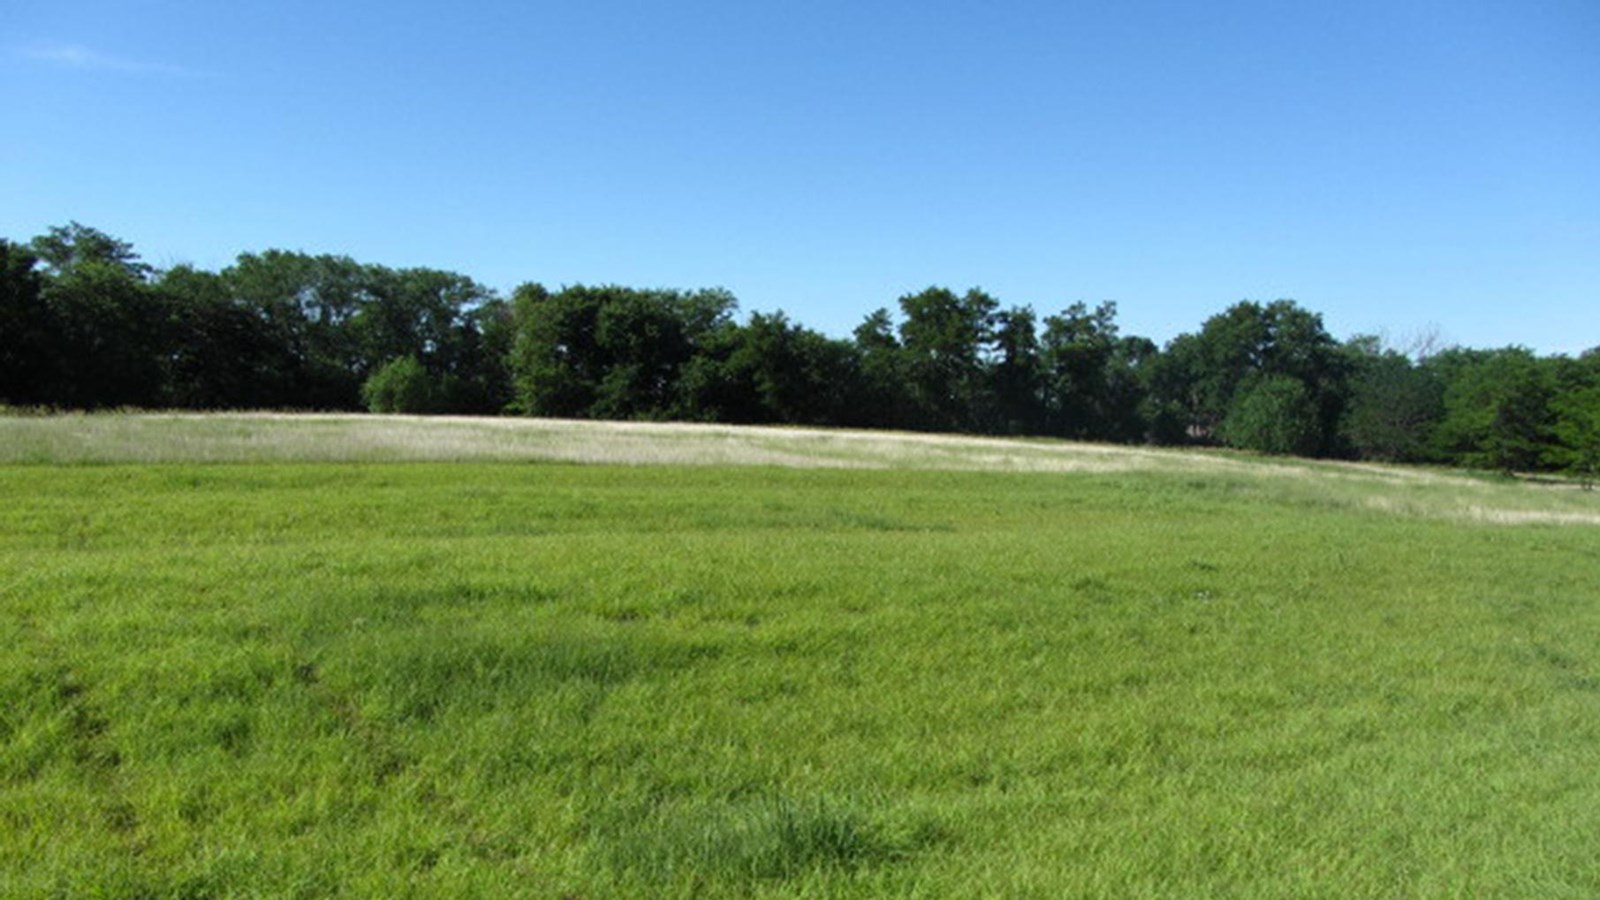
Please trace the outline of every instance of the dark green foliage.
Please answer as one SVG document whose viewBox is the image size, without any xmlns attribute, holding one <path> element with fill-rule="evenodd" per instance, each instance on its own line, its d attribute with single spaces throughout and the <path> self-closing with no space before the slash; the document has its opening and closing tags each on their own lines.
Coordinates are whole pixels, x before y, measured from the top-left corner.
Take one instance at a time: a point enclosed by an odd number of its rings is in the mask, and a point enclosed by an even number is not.
<svg viewBox="0 0 1600 900">
<path fill-rule="evenodd" d="M 465 276 L 450 272 L 420 268 L 396 270 L 378 266 L 367 266 L 364 275 L 363 302 L 349 323 L 359 345 L 360 367 L 369 371 L 376 361 L 411 358 L 420 364 L 432 389 L 431 398 L 424 406 L 395 411 L 425 412 L 496 412 L 506 402 L 502 373 L 490 370 L 477 314 L 494 301 L 492 293 Z M 482 314 L 493 316 L 493 309 Z"/>
<path fill-rule="evenodd" d="M 1118 339 L 1106 367 L 1102 412 L 1104 429 L 1103 438 L 1124 443 L 1134 443 L 1154 440 L 1155 429 L 1146 412 L 1155 365 L 1161 351 L 1153 341 L 1140 336 L 1125 336 Z"/>
<path fill-rule="evenodd" d="M 861 371 L 860 391 L 863 397 L 858 420 L 846 420 L 846 424 L 876 423 L 880 427 L 909 427 L 911 423 L 905 396 L 907 392 L 904 359 L 900 343 L 894 332 L 892 319 L 887 309 L 880 308 L 867 316 L 853 333 L 854 342 L 860 357 Z"/>
<path fill-rule="evenodd" d="M 261 254 L 242 254 L 233 265 L 222 273 L 237 300 L 263 318 L 280 353 L 273 393 L 293 399 L 281 403 L 315 409 L 352 409 L 360 407 L 359 387 L 366 373 L 359 338 L 351 323 L 360 309 L 367 288 L 364 267 L 347 257 L 310 255 L 270 249 Z"/>
<path fill-rule="evenodd" d="M 165 305 L 172 338 L 166 364 L 164 406 L 197 409 L 262 408 L 288 404 L 290 394 L 279 382 L 283 361 L 282 348 L 275 342 L 270 322 L 236 299 L 224 276 L 180 265 L 162 273 L 155 287 Z"/>
<path fill-rule="evenodd" d="M 858 358 L 852 346 L 791 323 L 784 314 L 753 314 L 743 327 L 726 322 L 712 332 L 683 371 L 680 386 L 680 418 L 740 423 L 833 424 L 850 416 L 851 386 L 857 383 Z"/>
<path fill-rule="evenodd" d="M 641 291 L 614 287 L 601 289 L 595 325 L 595 340 L 603 372 L 595 391 L 594 415 L 601 418 L 639 418 L 658 419 L 671 417 L 677 408 L 678 376 L 705 340 L 730 316 L 735 303 L 732 297 L 722 292 Z"/>
<path fill-rule="evenodd" d="M 1241 390 L 1256 385 L 1261 379 L 1279 376 L 1294 379 L 1303 386 L 1316 413 L 1317 431 L 1310 453 L 1333 454 L 1338 448 L 1338 425 L 1347 397 L 1348 363 L 1322 325 L 1321 318 L 1288 300 L 1280 300 L 1264 305 L 1246 300 L 1207 320 L 1198 334 L 1182 335 L 1168 346 L 1167 357 L 1157 377 L 1161 402 L 1187 419 L 1183 429 L 1193 438 L 1210 441 L 1222 436 L 1218 431 L 1240 398 Z"/>
<path fill-rule="evenodd" d="M 1589 391 L 1600 384 L 1596 357 L 1538 359 L 1527 351 L 1450 350 L 1417 362 L 1366 337 L 1340 345 L 1324 330 L 1321 317 L 1288 300 L 1237 303 L 1165 345 L 1118 332 L 1115 303 L 1075 304 L 1042 319 L 1027 305 L 1007 307 L 976 287 L 962 294 L 937 286 L 898 298 L 897 311 L 877 309 L 845 340 L 809 330 L 777 311 L 735 321 L 736 299 L 728 292 L 575 285 L 553 293 L 533 282 L 506 299 L 462 274 L 427 268 L 388 268 L 339 256 L 275 250 L 243 254 L 219 273 L 181 265 L 159 272 L 139 259 L 131 244 L 74 221 L 21 244 L 0 240 L 0 405 L 72 408 L 143 407 L 394 411 L 818 425 L 1043 436 L 1127 443 L 1224 443 L 1268 452 L 1473 465 L 1504 470 L 1565 469 L 1586 478 L 1596 467 Z"/>
<path fill-rule="evenodd" d="M 132 280 L 141 281 L 148 279 L 153 273 L 153 268 L 140 260 L 131 243 L 114 238 L 97 229 L 72 221 L 68 225 L 50 227 L 45 234 L 35 237 L 30 244 L 31 251 L 44 265 L 51 275 L 64 275 L 84 265 L 99 265 L 117 270 Z"/>
<path fill-rule="evenodd" d="M 51 310 L 42 297 L 42 277 L 37 268 L 37 257 L 25 248 L 0 239 L 0 402 L 16 405 L 32 405 L 50 402 L 49 386 L 54 379 L 60 351 L 56 343 L 59 332 Z"/>
<path fill-rule="evenodd" d="M 679 411 L 679 376 L 701 349 L 716 342 L 719 329 L 727 324 L 737 301 L 721 289 L 692 292 L 634 289 L 615 286 L 572 286 L 553 295 L 537 284 L 519 287 L 513 298 L 517 332 L 512 349 L 510 366 L 515 387 L 514 408 L 526 414 L 567 417 L 662 419 Z"/>
<path fill-rule="evenodd" d="M 369 410 L 378 413 L 405 413 L 416 414 L 437 412 L 441 406 L 440 399 L 441 389 L 416 357 L 407 356 L 395 359 L 375 371 L 362 385 L 362 396 Z"/>
<path fill-rule="evenodd" d="M 1280 455 L 1311 455 L 1322 438 L 1317 408 L 1303 382 L 1287 376 L 1276 375 L 1265 377 L 1239 390 L 1232 409 L 1219 427 L 1219 433 L 1226 443 L 1233 447 Z"/>
<path fill-rule="evenodd" d="M 471 351 L 462 361 L 463 368 L 472 373 L 472 385 L 481 406 L 475 409 L 457 410 L 465 412 L 498 413 L 506 409 L 513 401 L 513 374 L 510 366 L 511 354 L 516 335 L 515 320 L 511 305 L 503 299 L 492 296 L 467 313 L 467 335 L 472 338 Z"/>
<path fill-rule="evenodd" d="M 145 266 L 113 254 L 74 253 L 70 249 L 51 248 L 56 257 L 40 292 L 55 330 L 53 344 L 58 356 L 53 379 L 46 388 L 51 404 L 83 408 L 157 405 L 163 397 L 163 363 L 172 345 L 161 297 L 144 278 Z"/>
<path fill-rule="evenodd" d="M 1076 303 L 1058 315 L 1046 317 L 1042 356 L 1046 385 L 1049 431 L 1066 437 L 1079 438 L 1098 433 L 1100 422 L 1099 400 L 1104 395 L 1105 371 L 1116 336 L 1113 320 L 1114 307 L 1101 306 L 1091 314 L 1083 303 Z"/>
<path fill-rule="evenodd" d="M 1513 347 L 1495 351 L 1448 351 L 1431 363 L 1444 375 L 1447 385 L 1444 394 L 1445 413 L 1436 432 L 1437 447 L 1443 454 L 1471 466 L 1509 472 L 1533 470 L 1540 465 L 1551 422 L 1550 402 L 1553 391 L 1549 370 L 1526 348 Z"/>
<path fill-rule="evenodd" d="M 1046 318 L 1041 356 L 1044 373 L 1047 433 L 1073 438 L 1132 441 L 1142 440 L 1144 432 L 1138 410 L 1145 391 L 1142 369 L 1155 352 L 1154 344 L 1139 338 L 1120 339 L 1115 321 L 1116 305 L 1106 301 L 1091 311 L 1082 303 L 1074 303 L 1060 314 Z"/>
<path fill-rule="evenodd" d="M 1551 450 L 1551 461 L 1579 478 L 1586 488 L 1591 488 L 1600 472 L 1600 385 L 1581 389 L 1561 396 L 1551 404 L 1556 417 L 1552 430 L 1557 442 Z"/>
<path fill-rule="evenodd" d="M 941 431 L 983 431 L 992 420 L 993 399 L 986 376 L 986 363 L 994 346 L 997 300 L 975 288 L 960 296 L 945 288 L 934 287 L 898 299 L 903 319 L 899 328 L 899 343 L 911 424 L 918 429 Z"/>
<path fill-rule="evenodd" d="M 995 315 L 994 339 L 995 357 L 992 369 L 992 394 L 995 405 L 994 430 L 1000 433 L 1018 435 L 1042 433 L 1046 426 L 1046 405 L 1044 372 L 1035 314 L 1029 307 L 1013 307 Z"/>
<path fill-rule="evenodd" d="M 1554 420 L 1550 430 L 1555 442 L 1547 450 L 1547 462 L 1578 477 L 1585 488 L 1592 488 L 1600 472 L 1600 349 L 1588 351 L 1574 361 L 1559 360 L 1554 363 L 1557 392 L 1550 402 L 1550 410 Z"/>
<path fill-rule="evenodd" d="M 0 361 L 0 402 L 86 408 L 123 405 L 147 407 L 353 409 L 362 405 L 361 385 L 382 363 L 408 355 L 422 364 L 436 389 L 434 408 L 463 412 L 495 412 L 511 399 L 504 359 L 512 340 L 508 313 L 490 292 L 462 275 L 428 269 L 395 269 L 358 263 L 346 257 L 279 251 L 243 255 L 219 274 L 180 265 L 159 273 L 139 259 L 130 244 L 74 222 L 35 238 L 27 250 L 2 241 L 3 293 L 0 297 L 0 327 L 11 348 Z"/>
<path fill-rule="evenodd" d="M 1342 427 L 1343 437 L 1360 458 L 1401 462 L 1421 461 L 1428 458 L 1431 434 L 1443 414 L 1443 383 L 1434 369 L 1413 364 L 1404 354 L 1381 348 L 1376 339 L 1362 338 L 1348 342 L 1346 348 L 1351 364 L 1350 397 Z"/>
</svg>

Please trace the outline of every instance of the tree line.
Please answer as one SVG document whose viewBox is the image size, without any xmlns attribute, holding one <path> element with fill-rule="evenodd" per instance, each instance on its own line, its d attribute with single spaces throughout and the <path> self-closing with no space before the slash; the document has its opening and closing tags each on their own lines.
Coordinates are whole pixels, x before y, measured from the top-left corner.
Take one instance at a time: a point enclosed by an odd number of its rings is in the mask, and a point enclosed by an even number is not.
<svg viewBox="0 0 1600 900">
<path fill-rule="evenodd" d="M 821 425 L 1066 438 L 1125 443 L 1222 445 L 1276 454 L 1453 464 L 1507 471 L 1569 470 L 1589 480 L 1600 467 L 1600 347 L 1578 356 L 1539 356 L 1524 348 L 1400 351 L 1371 336 L 1334 340 L 1318 315 L 1289 300 L 1237 303 L 1163 345 L 1119 331 L 1115 303 L 1073 304 L 1042 318 L 1029 305 L 1008 306 L 983 291 L 930 287 L 867 315 L 849 338 L 829 337 L 775 312 L 739 317 L 736 298 L 720 288 L 691 291 L 579 285 L 553 290 L 528 282 L 505 297 L 456 272 L 362 264 L 347 257 L 274 250 L 243 254 L 220 272 L 180 264 L 160 271 L 142 261 L 130 244 L 76 222 L 22 242 L 0 239 L 0 402 L 14 407 L 355 410 Z"/>
</svg>

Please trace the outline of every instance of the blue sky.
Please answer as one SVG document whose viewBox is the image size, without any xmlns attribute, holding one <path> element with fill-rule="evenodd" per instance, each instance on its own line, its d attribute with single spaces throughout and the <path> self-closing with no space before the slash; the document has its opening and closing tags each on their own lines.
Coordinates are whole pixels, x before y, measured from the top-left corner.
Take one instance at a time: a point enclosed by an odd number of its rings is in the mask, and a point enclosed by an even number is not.
<svg viewBox="0 0 1600 900">
<path fill-rule="evenodd" d="M 363 261 L 456 269 L 504 292 L 524 281 L 730 288 L 746 310 L 783 310 L 802 323 L 843 336 L 870 311 L 931 284 L 984 290 L 1047 315 L 1074 301 L 1116 300 L 1123 330 L 1165 341 L 1238 300 L 1292 298 L 1321 314 L 1336 337 L 1382 330 L 1398 341 L 1432 329 L 1454 343 L 1573 353 L 1600 344 L 1600 3 L 1590 0 L 1083 2 L 484 2 L 97 2 L 10 0 L 0 27 L 0 81 L 8 110 L 0 130 L 0 236 L 21 240 L 73 218 L 133 242 L 150 262 L 222 268 L 239 252 L 278 248 L 347 254 Z"/>
</svg>

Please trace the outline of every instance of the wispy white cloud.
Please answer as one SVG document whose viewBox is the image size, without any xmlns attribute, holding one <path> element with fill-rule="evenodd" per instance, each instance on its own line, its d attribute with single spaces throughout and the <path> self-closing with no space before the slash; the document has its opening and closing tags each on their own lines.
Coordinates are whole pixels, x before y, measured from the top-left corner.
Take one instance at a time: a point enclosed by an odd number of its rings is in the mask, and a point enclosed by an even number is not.
<svg viewBox="0 0 1600 900">
<path fill-rule="evenodd" d="M 40 43 L 22 47 L 18 54 L 26 59 L 64 68 L 134 74 L 176 75 L 187 76 L 201 74 L 185 67 L 139 60 L 103 53 L 83 45 L 66 43 Z"/>
</svg>

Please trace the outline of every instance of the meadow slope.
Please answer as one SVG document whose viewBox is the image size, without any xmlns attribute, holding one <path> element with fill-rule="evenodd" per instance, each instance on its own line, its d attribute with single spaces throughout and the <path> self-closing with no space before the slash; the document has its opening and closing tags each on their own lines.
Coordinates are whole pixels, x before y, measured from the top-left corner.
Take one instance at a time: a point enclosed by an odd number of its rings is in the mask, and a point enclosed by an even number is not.
<svg viewBox="0 0 1600 900">
<path fill-rule="evenodd" d="M 0 891 L 5 896 L 1010 896 L 1191 897 L 1596 896 L 1600 887 L 1592 836 L 1600 832 L 1600 507 L 1593 494 L 1437 472 L 1064 444 L 799 430 L 355 417 L 68 416 L 0 419 Z"/>
</svg>

